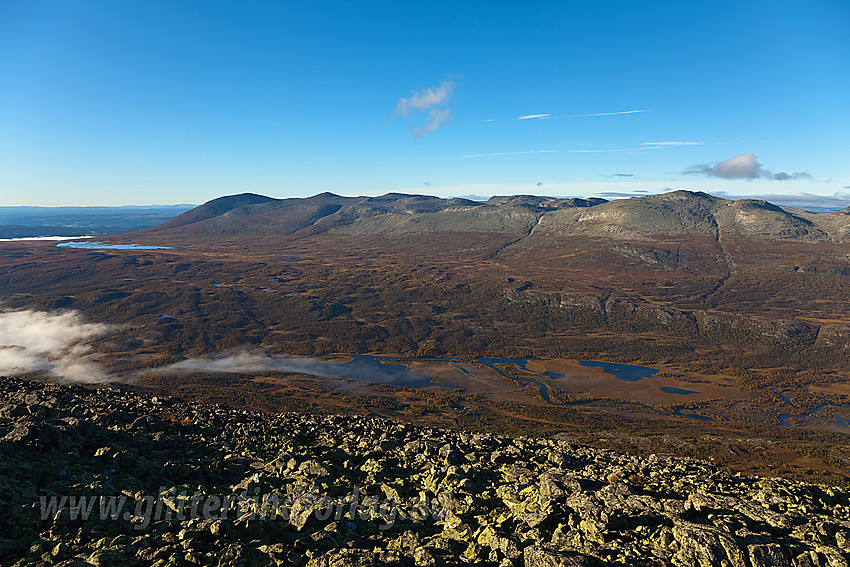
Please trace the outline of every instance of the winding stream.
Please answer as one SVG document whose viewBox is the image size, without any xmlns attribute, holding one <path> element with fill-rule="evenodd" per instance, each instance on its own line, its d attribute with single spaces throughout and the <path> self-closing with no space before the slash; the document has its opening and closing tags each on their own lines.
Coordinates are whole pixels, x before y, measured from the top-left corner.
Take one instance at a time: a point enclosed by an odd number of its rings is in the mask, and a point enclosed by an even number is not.
<svg viewBox="0 0 850 567">
<path fill-rule="evenodd" d="M 794 414 L 782 414 L 778 415 L 778 419 L 781 426 L 790 427 L 794 426 L 788 421 L 792 418 L 808 421 L 813 421 L 815 417 L 834 420 L 839 427 L 846 427 L 850 426 L 850 420 L 841 417 L 833 416 L 819 416 L 818 414 L 825 409 L 832 407 L 839 408 L 850 408 L 850 405 L 825 404 L 806 410 L 802 410 L 802 413 Z M 787 396 L 776 388 L 770 390 L 779 395 L 785 404 L 795 409 L 799 410 Z"/>
</svg>

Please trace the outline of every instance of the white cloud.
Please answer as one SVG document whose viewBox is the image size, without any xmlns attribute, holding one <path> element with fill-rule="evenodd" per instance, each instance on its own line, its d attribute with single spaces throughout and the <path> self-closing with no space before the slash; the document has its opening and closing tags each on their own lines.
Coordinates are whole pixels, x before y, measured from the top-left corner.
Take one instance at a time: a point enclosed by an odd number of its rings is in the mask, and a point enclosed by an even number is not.
<svg viewBox="0 0 850 567">
<path fill-rule="evenodd" d="M 711 166 L 704 164 L 698 164 L 690 167 L 683 173 L 690 174 L 702 175 L 727 179 L 742 179 L 751 180 L 760 178 L 764 179 L 781 181 L 799 179 L 811 179 L 811 175 L 804 172 L 790 174 L 783 172 L 774 173 L 763 168 L 753 153 L 738 155 Z"/>
<path fill-rule="evenodd" d="M 482 154 L 474 154 L 468 155 L 458 156 L 458 158 L 463 159 L 469 158 L 490 157 L 494 156 L 517 155 L 528 154 L 549 153 L 553 153 L 558 151 L 556 150 L 533 150 L 529 151 L 505 152 L 501 152 Z"/>
<path fill-rule="evenodd" d="M 606 116 L 621 115 L 641 113 L 650 112 L 652 109 L 642 109 L 638 110 L 634 110 L 611 112 L 585 114 L 569 115 L 562 117 L 565 118 L 593 117 L 600 116 Z"/>
<path fill-rule="evenodd" d="M 451 115 L 451 110 L 447 108 L 442 110 L 434 109 L 430 110 L 428 116 L 428 120 L 425 126 L 421 128 L 414 128 L 414 134 L 416 137 L 420 137 L 435 130 L 440 124 L 450 119 Z"/>
<path fill-rule="evenodd" d="M 676 141 L 672 142 L 646 142 L 641 145 L 648 146 L 687 146 L 704 145 L 699 142 L 679 142 Z"/>
<path fill-rule="evenodd" d="M 154 370 L 155 373 L 229 373 L 252 374 L 268 371 L 301 373 L 328 378 L 340 377 L 367 382 L 389 384 L 400 386 L 407 385 L 427 386 L 431 384 L 430 376 L 409 370 L 402 364 L 393 363 L 383 364 L 380 360 L 356 359 L 347 364 L 306 357 L 276 356 L 268 356 L 263 350 L 253 352 L 239 352 L 217 356 L 211 359 L 189 359 Z"/>
<path fill-rule="evenodd" d="M 648 150 L 663 149 L 667 146 L 641 146 L 643 147 L 631 148 L 608 149 L 596 150 L 587 150 L 583 149 L 575 150 L 569 150 L 569 152 L 574 153 L 600 153 L 623 152 L 639 152 Z"/>
<path fill-rule="evenodd" d="M 0 376 L 42 370 L 46 370 L 59 377 L 82 382 L 98 382 L 106 379 L 105 371 L 91 358 L 91 348 L 83 342 L 107 334 L 117 328 L 112 325 L 85 322 L 79 312 L 52 313 L 27 310 L 21 311 L 0 312 Z"/>
<path fill-rule="evenodd" d="M 401 98 L 397 105 L 397 111 L 406 117 L 411 107 L 420 110 L 425 110 L 432 106 L 440 105 L 444 105 L 454 89 L 455 84 L 449 81 L 444 81 L 438 88 L 430 88 L 414 93 L 410 98 Z"/>
<path fill-rule="evenodd" d="M 547 114 L 538 114 L 522 115 L 516 118 L 518 120 L 541 119 L 548 119 L 552 117 L 551 114 L 545 113 Z"/>
<path fill-rule="evenodd" d="M 409 97 L 400 98 L 393 113 L 408 119 L 412 109 L 421 112 L 428 111 L 427 123 L 422 127 L 410 127 L 416 137 L 420 137 L 435 130 L 440 124 L 448 120 L 452 116 L 449 108 L 433 108 L 440 106 L 445 106 L 454 89 L 454 83 L 450 81 L 443 81 L 439 87 L 425 89 L 414 93 Z"/>
<path fill-rule="evenodd" d="M 640 110 L 634 110 L 611 112 L 569 115 L 557 116 L 547 113 L 521 115 L 515 119 L 517 120 L 544 119 L 569 118 L 593 117 L 604 116 L 625 115 L 632 114 L 650 112 L 650 109 L 642 109 Z"/>
</svg>

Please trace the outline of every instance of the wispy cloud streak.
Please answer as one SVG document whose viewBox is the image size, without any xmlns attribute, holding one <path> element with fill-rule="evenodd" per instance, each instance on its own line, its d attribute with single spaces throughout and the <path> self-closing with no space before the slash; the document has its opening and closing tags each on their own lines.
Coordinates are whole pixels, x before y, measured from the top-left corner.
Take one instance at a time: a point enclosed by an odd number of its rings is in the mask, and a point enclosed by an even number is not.
<svg viewBox="0 0 850 567">
<path fill-rule="evenodd" d="M 612 112 L 598 113 L 587 114 L 567 115 L 561 118 L 574 118 L 589 117 L 604 116 L 623 115 L 650 112 L 652 109 L 642 109 L 638 110 L 632 110 Z"/>
<path fill-rule="evenodd" d="M 473 154 L 457 156 L 459 159 L 516 155 L 550 153 L 606 153 L 629 152 L 641 152 L 653 150 L 666 149 L 674 146 L 664 145 L 658 145 L 654 146 L 644 146 L 629 148 L 599 149 L 582 149 L 560 150 L 538 150 L 522 151 Z"/>
<path fill-rule="evenodd" d="M 632 110 L 612 112 L 597 113 L 585 114 L 565 115 L 558 116 L 547 113 L 521 115 L 516 118 L 516 120 L 544 119 L 559 119 L 572 118 L 595 117 L 606 116 L 625 115 L 649 112 L 651 112 L 651 109 L 641 109 L 637 110 Z"/>
<path fill-rule="evenodd" d="M 628 148 L 607 149 L 595 150 L 587 150 L 583 149 L 571 150 L 566 150 L 567 152 L 572 153 L 603 153 L 626 152 L 645 151 L 649 150 L 664 149 L 667 147 L 665 146 L 640 146 L 642 147 Z"/>
<path fill-rule="evenodd" d="M 555 153 L 559 150 L 532 150 L 530 151 L 504 152 L 489 153 L 483 154 L 474 154 L 468 155 L 458 156 L 459 159 L 475 158 L 486 157 L 501 156 L 514 155 L 533 154 L 548 153 Z"/>
<path fill-rule="evenodd" d="M 682 142 L 675 141 L 671 142 L 645 142 L 641 145 L 648 146 L 691 146 L 704 145 L 700 142 Z"/>
</svg>

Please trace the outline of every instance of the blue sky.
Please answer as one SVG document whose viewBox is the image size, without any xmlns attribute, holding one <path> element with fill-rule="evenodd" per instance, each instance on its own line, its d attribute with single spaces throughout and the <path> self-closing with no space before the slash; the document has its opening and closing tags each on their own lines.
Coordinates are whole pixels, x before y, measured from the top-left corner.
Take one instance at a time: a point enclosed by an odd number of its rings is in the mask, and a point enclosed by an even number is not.
<svg viewBox="0 0 850 567">
<path fill-rule="evenodd" d="M 528 193 L 555 195 L 627 194 L 684 188 L 740 195 L 805 193 L 850 196 L 850 6 L 846 0 L 699 2 L 670 1 L 360 2 L 70 1 L 0 0 L 0 205 L 92 205 L 198 203 L 226 194 L 250 191 L 277 197 L 304 196 L 326 191 L 350 195 L 397 191 L 449 195 Z"/>
</svg>

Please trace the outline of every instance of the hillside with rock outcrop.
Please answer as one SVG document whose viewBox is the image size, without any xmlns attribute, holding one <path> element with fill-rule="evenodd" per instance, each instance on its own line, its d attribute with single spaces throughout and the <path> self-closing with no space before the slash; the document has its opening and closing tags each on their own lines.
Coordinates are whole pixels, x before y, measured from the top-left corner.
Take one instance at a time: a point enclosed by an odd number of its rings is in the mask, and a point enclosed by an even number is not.
<svg viewBox="0 0 850 567">
<path fill-rule="evenodd" d="M 786 240 L 810 242 L 847 239 L 850 225 L 846 211 L 819 214 L 756 200 L 729 200 L 698 192 L 680 190 L 662 194 L 607 201 L 600 198 L 557 198 L 528 195 L 498 196 L 482 202 L 458 198 L 446 199 L 431 196 L 391 193 L 377 197 L 344 197 L 327 192 L 306 198 L 276 199 L 249 193 L 214 199 L 161 225 L 143 230 L 142 234 L 172 235 L 191 234 L 269 235 L 307 237 L 328 232 L 367 236 L 389 233 L 404 234 L 505 231 L 525 237 L 535 225 L 539 232 L 560 235 L 586 235 L 610 238 L 642 238 L 662 236 L 738 235 L 761 240 Z M 522 219 L 523 229 L 517 230 L 517 219 Z"/>
<path fill-rule="evenodd" d="M 845 566 L 850 556 L 850 493 L 843 489 L 772 478 L 753 478 L 725 472 L 699 461 L 653 456 L 646 459 L 578 445 L 568 437 L 522 438 L 417 427 L 377 417 L 271 414 L 136 395 L 117 388 L 86 388 L 0 378 L 0 562 L 7 565 L 117 566 L 168 565 L 523 565 L 531 567 L 607 565 Z M 81 496 L 94 503 L 86 520 Z"/>
</svg>

